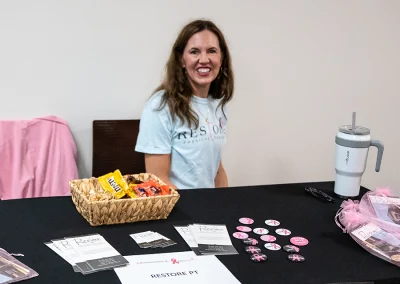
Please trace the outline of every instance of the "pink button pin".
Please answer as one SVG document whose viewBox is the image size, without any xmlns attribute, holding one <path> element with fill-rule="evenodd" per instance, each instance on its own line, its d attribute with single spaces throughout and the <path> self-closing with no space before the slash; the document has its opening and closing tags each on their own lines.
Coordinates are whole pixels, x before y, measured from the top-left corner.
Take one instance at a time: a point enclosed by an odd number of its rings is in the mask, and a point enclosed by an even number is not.
<svg viewBox="0 0 400 284">
<path fill-rule="evenodd" d="M 273 226 L 279 226 L 280 224 L 280 222 L 276 220 L 268 219 L 270 220 L 266 220 L 265 223 L 266 225 Z"/>
<path fill-rule="evenodd" d="M 281 246 L 275 243 L 267 243 L 263 246 L 267 249 L 270 250 L 274 250 L 274 251 L 282 249 L 281 248 Z"/>
<path fill-rule="evenodd" d="M 292 237 L 290 240 L 290 241 L 293 245 L 300 246 L 305 246 L 309 244 L 309 242 L 306 238 L 300 237 Z"/>
<path fill-rule="evenodd" d="M 272 242 L 276 241 L 276 237 L 271 235 L 263 235 L 259 238 L 262 240 L 266 242 Z"/>
<path fill-rule="evenodd" d="M 250 232 L 253 230 L 249 227 L 245 226 L 239 226 L 236 228 L 238 231 L 245 232 Z"/>
<path fill-rule="evenodd" d="M 256 228 L 252 230 L 254 231 L 253 232 L 257 234 L 262 235 L 268 234 L 269 231 L 267 229 L 263 228 Z"/>
<path fill-rule="evenodd" d="M 283 228 L 279 228 L 281 229 L 277 229 L 275 232 L 280 235 L 285 236 L 287 236 L 291 234 L 291 231 Z"/>
<path fill-rule="evenodd" d="M 235 232 L 234 234 L 233 232 L 233 237 L 235 237 L 237 239 L 244 239 L 248 238 L 248 234 L 241 232 Z"/>
<path fill-rule="evenodd" d="M 283 251 L 284 250 L 289 253 L 297 253 L 301 250 L 299 248 L 293 245 L 286 245 L 283 247 Z"/>
<path fill-rule="evenodd" d="M 244 217 L 240 218 L 239 221 L 240 223 L 249 225 L 254 223 L 254 220 L 250 218 Z"/>
<path fill-rule="evenodd" d="M 242 242 L 247 245 L 252 245 L 254 246 L 258 244 L 258 241 L 256 239 L 250 238 L 246 238 L 248 239 L 243 239 Z"/>
</svg>

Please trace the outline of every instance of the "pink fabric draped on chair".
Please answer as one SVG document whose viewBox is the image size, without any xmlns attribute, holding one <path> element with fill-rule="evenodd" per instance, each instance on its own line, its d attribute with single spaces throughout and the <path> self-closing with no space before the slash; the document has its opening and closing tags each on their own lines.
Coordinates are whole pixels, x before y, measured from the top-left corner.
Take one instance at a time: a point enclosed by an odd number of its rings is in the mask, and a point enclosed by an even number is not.
<svg viewBox="0 0 400 284">
<path fill-rule="evenodd" d="M 0 200 L 37 197 L 62 196 L 70 195 L 69 184 L 69 180 L 78 179 L 77 158 L 77 149 L 68 125 L 66 121 L 54 116 L 51 116 L 29 120 L 0 121 Z"/>
</svg>

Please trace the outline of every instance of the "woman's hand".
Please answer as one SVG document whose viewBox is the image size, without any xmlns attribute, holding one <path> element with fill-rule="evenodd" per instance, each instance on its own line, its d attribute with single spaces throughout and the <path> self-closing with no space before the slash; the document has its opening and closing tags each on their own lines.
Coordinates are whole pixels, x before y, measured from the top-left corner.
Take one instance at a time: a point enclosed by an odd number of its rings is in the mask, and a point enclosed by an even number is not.
<svg viewBox="0 0 400 284">
<path fill-rule="evenodd" d="M 221 187 L 228 187 L 228 180 L 227 175 L 221 161 L 216 175 L 214 183 L 216 188 Z"/>
<path fill-rule="evenodd" d="M 171 163 L 170 154 L 145 154 L 145 162 L 146 172 L 154 174 L 164 182 L 174 189 L 178 189 L 177 188 L 169 179 L 170 167 Z"/>
</svg>

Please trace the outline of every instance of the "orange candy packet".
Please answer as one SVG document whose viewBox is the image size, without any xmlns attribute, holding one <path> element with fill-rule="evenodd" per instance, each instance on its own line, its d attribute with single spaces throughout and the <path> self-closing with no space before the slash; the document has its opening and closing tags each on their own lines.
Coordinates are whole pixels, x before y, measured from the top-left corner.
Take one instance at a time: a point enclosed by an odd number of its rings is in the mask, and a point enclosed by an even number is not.
<svg viewBox="0 0 400 284">
<path fill-rule="evenodd" d="M 167 185 L 161 185 L 157 182 L 151 180 L 146 182 L 145 182 L 138 185 L 137 187 L 137 191 L 142 191 L 144 190 L 146 192 L 147 196 L 152 196 L 165 195 L 169 194 L 169 186 Z"/>
</svg>

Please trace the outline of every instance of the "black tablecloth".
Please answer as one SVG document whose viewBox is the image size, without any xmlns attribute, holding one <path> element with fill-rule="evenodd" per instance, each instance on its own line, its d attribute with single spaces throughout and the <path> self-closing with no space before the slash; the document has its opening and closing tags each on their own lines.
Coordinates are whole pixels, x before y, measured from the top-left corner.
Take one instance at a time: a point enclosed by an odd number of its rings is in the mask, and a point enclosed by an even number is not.
<svg viewBox="0 0 400 284">
<path fill-rule="evenodd" d="M 289 243 L 289 237 L 276 235 L 273 228 L 264 224 L 265 219 L 275 219 L 281 222 L 281 227 L 291 230 L 293 236 L 303 236 L 309 240 L 309 245 L 301 248 L 301 253 L 307 260 L 302 263 L 292 263 L 287 258 L 287 253 L 283 251 L 268 251 L 261 246 L 263 252 L 269 257 L 266 263 L 254 263 L 249 260 L 249 255 L 243 251 L 244 247 L 240 240 L 232 238 L 232 242 L 240 255 L 218 256 L 220 260 L 235 276 L 241 283 L 328 283 L 358 281 L 375 281 L 375 283 L 400 283 L 400 269 L 366 252 L 335 225 L 334 217 L 342 201 L 327 205 L 304 192 L 304 184 L 279 185 L 240 187 L 221 189 L 205 189 L 180 191 L 181 197 L 167 220 L 162 220 L 96 227 L 91 227 L 76 210 L 70 197 L 59 197 L 0 201 L 0 246 L 10 252 L 26 254 L 20 260 L 38 272 L 39 276 L 29 280 L 25 283 L 120 283 L 114 271 L 105 271 L 87 275 L 73 272 L 70 265 L 46 246 L 44 242 L 59 238 L 94 233 L 99 233 L 123 255 L 173 252 L 191 250 L 172 225 L 185 225 L 194 223 L 225 224 L 232 236 L 240 217 L 249 217 L 256 220 L 252 227 L 267 227 L 277 238 L 277 243 L 283 246 Z M 168 248 L 148 249 L 140 249 L 129 235 L 148 230 L 156 231 L 179 243 Z M 314 185 L 332 194 L 333 183 L 319 183 Z M 253 238 L 257 235 L 249 233 Z"/>
</svg>

